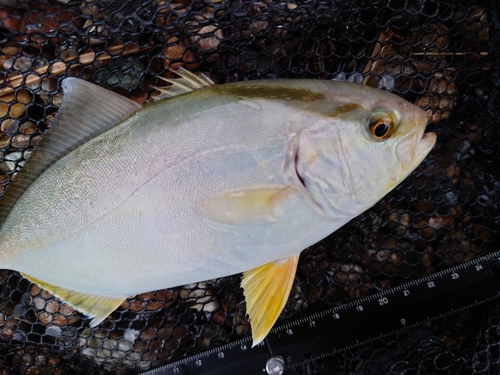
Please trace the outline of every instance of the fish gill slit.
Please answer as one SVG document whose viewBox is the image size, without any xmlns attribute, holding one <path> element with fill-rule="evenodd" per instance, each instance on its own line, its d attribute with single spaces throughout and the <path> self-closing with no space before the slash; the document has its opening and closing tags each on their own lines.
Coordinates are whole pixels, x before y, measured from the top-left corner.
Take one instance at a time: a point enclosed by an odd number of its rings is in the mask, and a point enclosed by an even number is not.
<svg viewBox="0 0 500 375">
<path fill-rule="evenodd" d="M 304 187 L 305 188 L 307 188 L 305 183 L 299 172 L 297 168 L 299 160 L 299 154 L 300 153 L 296 152 L 294 160 L 294 166 L 296 175 L 298 178 L 300 182 Z"/>
</svg>

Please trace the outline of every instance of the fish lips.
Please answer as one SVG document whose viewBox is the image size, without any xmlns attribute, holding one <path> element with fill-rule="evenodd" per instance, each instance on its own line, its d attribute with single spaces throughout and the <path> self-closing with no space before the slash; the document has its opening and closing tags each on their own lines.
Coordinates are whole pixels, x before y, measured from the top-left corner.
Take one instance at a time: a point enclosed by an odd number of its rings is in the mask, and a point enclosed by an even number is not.
<svg viewBox="0 0 500 375">
<path fill-rule="evenodd" d="M 413 136 L 406 137 L 399 142 L 396 147 L 396 154 L 404 169 L 408 170 L 410 168 L 409 172 L 417 167 L 424 159 L 432 149 L 437 139 L 436 133 L 432 132 L 423 133 L 423 131 L 417 133 Z M 416 144 L 415 138 L 419 139 Z"/>
<path fill-rule="evenodd" d="M 433 132 L 424 133 L 421 139 L 416 148 L 415 153 L 414 161 L 416 166 L 420 164 L 433 148 L 437 140 L 437 135 Z"/>
</svg>

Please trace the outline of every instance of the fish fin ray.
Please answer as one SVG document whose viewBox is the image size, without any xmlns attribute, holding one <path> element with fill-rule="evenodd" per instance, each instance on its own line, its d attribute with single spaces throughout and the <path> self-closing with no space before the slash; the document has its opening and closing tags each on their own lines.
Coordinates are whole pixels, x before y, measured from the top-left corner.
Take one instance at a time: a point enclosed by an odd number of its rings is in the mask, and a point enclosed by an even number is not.
<svg viewBox="0 0 500 375">
<path fill-rule="evenodd" d="M 21 273 L 22 276 L 35 283 L 60 299 L 86 315 L 93 318 L 90 323 L 90 327 L 95 327 L 122 304 L 126 297 L 111 297 L 87 294 L 73 291 L 45 282 L 25 274 Z"/>
<path fill-rule="evenodd" d="M 36 179 L 53 164 L 79 146 L 124 120 L 140 109 L 141 105 L 122 96 L 93 84 L 77 78 L 70 77 L 63 80 L 63 101 L 58 113 L 40 142 L 35 148 L 33 154 L 26 162 L 24 166 L 8 186 L 5 194 L 2 198 L 0 214 L 0 227 L 19 198 Z"/>
<path fill-rule="evenodd" d="M 159 92 L 160 90 L 160 95 L 155 97 L 155 99 L 161 99 L 168 98 L 180 95 L 205 87 L 213 85 L 214 83 L 211 79 L 202 73 L 198 76 L 187 70 L 181 67 L 176 70 L 170 70 L 181 77 L 177 78 L 170 79 L 158 76 L 157 78 L 166 82 L 171 83 L 171 86 L 165 87 L 155 87 Z"/>
<path fill-rule="evenodd" d="M 247 311 L 252 329 L 253 341 L 253 346 L 255 346 L 263 340 L 272 328 L 284 307 L 289 296 L 293 283 L 299 258 L 299 254 L 291 257 L 268 263 L 244 273 L 241 285 L 244 291 L 246 301 Z"/>
<path fill-rule="evenodd" d="M 211 219 L 224 224 L 236 225 L 255 224 L 277 221 L 276 208 L 285 198 L 296 191 L 291 186 L 279 185 L 275 186 L 252 186 L 232 189 L 223 191 L 201 199 L 197 203 L 197 209 L 203 214 Z"/>
</svg>

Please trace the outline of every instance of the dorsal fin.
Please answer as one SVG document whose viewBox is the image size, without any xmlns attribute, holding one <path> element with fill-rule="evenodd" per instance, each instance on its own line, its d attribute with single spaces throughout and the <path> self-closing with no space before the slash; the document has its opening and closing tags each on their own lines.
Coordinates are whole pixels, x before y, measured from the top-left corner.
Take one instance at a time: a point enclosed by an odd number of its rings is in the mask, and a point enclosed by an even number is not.
<svg viewBox="0 0 500 375">
<path fill-rule="evenodd" d="M 62 86 L 64 94 L 62 104 L 56 117 L 29 159 L 13 181 L 8 185 L 7 190 L 0 202 L 0 226 L 3 224 L 9 213 L 19 198 L 31 184 L 45 171 L 57 161 L 79 146 L 124 120 L 140 109 L 141 105 L 110 91 L 93 84 L 77 78 L 70 77 L 63 80 Z"/>
<path fill-rule="evenodd" d="M 155 87 L 161 94 L 154 99 L 161 99 L 168 98 L 179 95 L 184 94 L 203 87 L 209 86 L 215 83 L 208 77 L 202 73 L 198 76 L 187 70 L 181 67 L 176 70 L 170 70 L 180 76 L 180 78 L 169 79 L 162 77 L 156 77 L 173 85 L 166 87 Z"/>
</svg>

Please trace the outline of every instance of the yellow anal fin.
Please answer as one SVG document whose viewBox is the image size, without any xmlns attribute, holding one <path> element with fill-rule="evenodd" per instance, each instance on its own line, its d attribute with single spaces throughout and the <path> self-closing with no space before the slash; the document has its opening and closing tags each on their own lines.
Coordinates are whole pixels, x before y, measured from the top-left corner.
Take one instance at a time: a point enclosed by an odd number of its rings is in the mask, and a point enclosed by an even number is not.
<svg viewBox="0 0 500 375">
<path fill-rule="evenodd" d="M 103 296 L 80 293 L 56 286 L 22 273 L 22 276 L 37 284 L 73 307 L 83 313 L 93 318 L 90 324 L 90 327 L 95 327 L 107 317 L 111 313 L 119 307 L 126 297 L 118 297 L 118 298 Z"/>
<path fill-rule="evenodd" d="M 297 266 L 299 255 L 275 261 L 245 272 L 241 284 L 246 300 L 247 310 L 252 328 L 253 342 L 253 347 L 263 340 L 271 329 L 278 318 L 288 299 L 292 286 Z"/>
<path fill-rule="evenodd" d="M 230 190 L 226 190 L 202 199 L 198 203 L 198 208 L 200 212 L 211 219 L 225 224 L 236 225 L 255 224 L 271 222 L 277 220 L 275 209 L 283 200 L 295 191 L 291 186 L 251 186 L 238 188 Z"/>
</svg>

